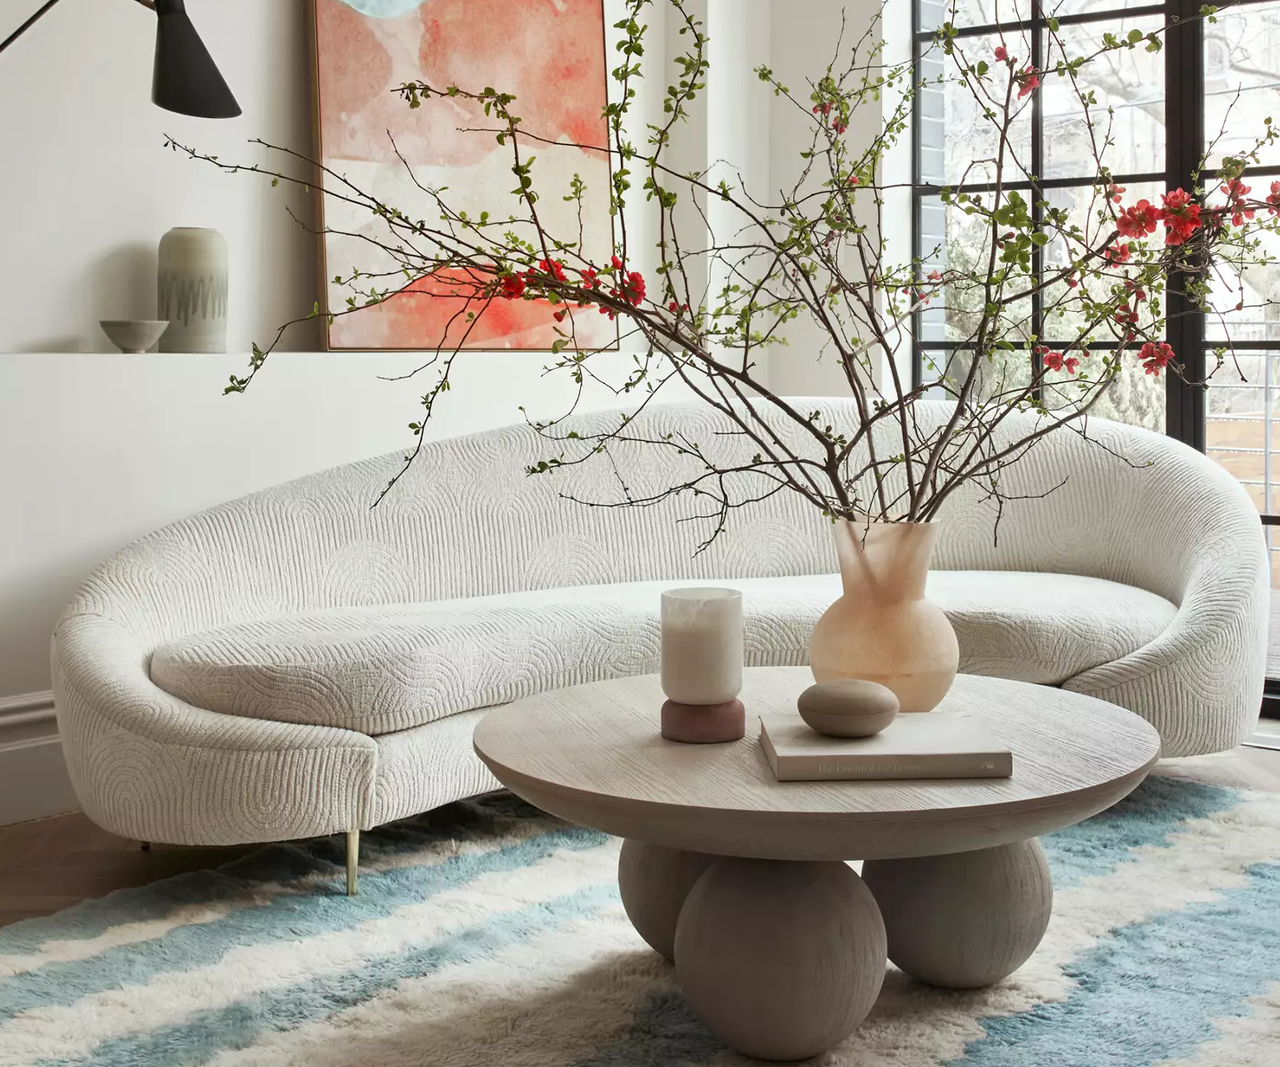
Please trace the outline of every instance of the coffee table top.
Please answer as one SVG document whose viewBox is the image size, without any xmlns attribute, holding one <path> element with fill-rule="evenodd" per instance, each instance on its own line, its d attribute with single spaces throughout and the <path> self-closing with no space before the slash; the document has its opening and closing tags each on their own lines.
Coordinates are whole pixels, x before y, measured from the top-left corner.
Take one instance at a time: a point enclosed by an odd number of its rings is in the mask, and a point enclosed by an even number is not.
<svg viewBox="0 0 1280 1067">
<path fill-rule="evenodd" d="M 758 713 L 794 709 L 796 696 L 813 681 L 808 667 L 748 668 L 742 695 L 749 716 L 743 740 L 722 745 L 686 745 L 661 739 L 658 712 L 664 699 L 656 676 L 626 678 L 568 688 L 513 702 L 485 716 L 474 733 L 474 750 L 504 785 L 539 808 L 572 822 L 620 836 L 698 852 L 784 860 L 870 859 L 942 854 L 994 846 L 1028 838 L 1078 822 L 1114 804 L 1138 785 L 1159 756 L 1160 740 L 1152 725 L 1131 712 L 1090 697 L 1028 683 L 961 675 L 939 709 L 978 717 L 1014 751 L 1014 776 L 1009 779 L 927 780 L 844 782 L 777 782 L 758 741 Z"/>
</svg>

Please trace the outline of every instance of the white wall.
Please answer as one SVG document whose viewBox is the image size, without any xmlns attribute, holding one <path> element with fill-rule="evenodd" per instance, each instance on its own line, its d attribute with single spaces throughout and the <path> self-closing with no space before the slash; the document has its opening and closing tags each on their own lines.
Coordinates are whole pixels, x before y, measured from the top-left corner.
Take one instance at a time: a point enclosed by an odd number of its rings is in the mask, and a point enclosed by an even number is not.
<svg viewBox="0 0 1280 1067">
<path fill-rule="evenodd" d="M 805 3 L 773 3 L 772 8 L 769 63 L 777 77 L 802 105 L 808 100 L 812 85 L 824 76 L 840 42 L 842 60 L 848 64 L 853 44 L 861 38 L 879 5 L 871 3 L 851 5 L 842 0 L 809 0 Z M 773 349 L 770 361 L 771 389 L 784 395 L 847 395 L 850 387 L 834 354 L 822 351 L 826 335 L 812 320 L 802 317 L 789 324 L 785 335 L 789 344 Z M 768 95 L 770 129 L 770 165 L 773 190 L 793 188 L 806 163 L 799 154 L 812 146 L 812 124 L 790 99 Z M 867 143 L 879 132 L 880 111 L 868 102 L 855 109 L 846 138 L 850 144 Z M 818 162 L 814 175 L 803 191 L 813 191 L 820 187 L 822 164 Z M 906 16 L 889 14 L 888 18 L 909 18 L 909 5 L 900 5 Z"/>
</svg>

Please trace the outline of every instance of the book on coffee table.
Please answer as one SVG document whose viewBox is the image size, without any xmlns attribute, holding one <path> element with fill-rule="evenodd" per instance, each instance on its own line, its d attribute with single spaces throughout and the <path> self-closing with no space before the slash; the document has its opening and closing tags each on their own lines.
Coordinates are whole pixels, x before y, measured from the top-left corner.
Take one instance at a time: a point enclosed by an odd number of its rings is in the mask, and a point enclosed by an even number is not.
<svg viewBox="0 0 1280 1067">
<path fill-rule="evenodd" d="M 900 714 L 883 732 L 866 738 L 837 738 L 818 734 L 794 713 L 761 714 L 760 741 L 778 781 L 791 781 L 1010 777 L 1012 773 L 1012 751 L 975 718 L 947 713 Z"/>
</svg>

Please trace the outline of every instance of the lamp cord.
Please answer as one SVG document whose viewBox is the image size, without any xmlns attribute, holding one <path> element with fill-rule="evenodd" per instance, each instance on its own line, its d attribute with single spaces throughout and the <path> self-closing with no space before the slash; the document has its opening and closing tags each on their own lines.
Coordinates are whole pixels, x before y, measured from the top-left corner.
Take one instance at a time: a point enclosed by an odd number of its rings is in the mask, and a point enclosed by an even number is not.
<svg viewBox="0 0 1280 1067">
<path fill-rule="evenodd" d="M 10 46 L 55 5 L 60 0 L 48 0 L 41 7 L 12 33 L 0 43 L 0 53 Z M 154 11 L 155 7 L 154 0 L 135 0 L 135 2 Z"/>
</svg>

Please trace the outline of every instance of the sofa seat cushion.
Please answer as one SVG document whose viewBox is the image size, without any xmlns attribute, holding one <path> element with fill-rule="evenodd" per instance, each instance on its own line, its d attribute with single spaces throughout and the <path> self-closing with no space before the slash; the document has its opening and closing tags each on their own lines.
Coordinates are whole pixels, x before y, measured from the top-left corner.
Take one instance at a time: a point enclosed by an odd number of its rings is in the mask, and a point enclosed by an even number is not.
<svg viewBox="0 0 1280 1067">
<path fill-rule="evenodd" d="M 552 688 L 659 669 L 659 591 L 686 583 L 664 581 L 574 587 L 441 602 L 322 609 L 238 622 L 176 640 L 153 652 L 150 675 L 158 686 L 193 705 L 231 715 L 351 729 L 375 736 L 415 727 L 466 710 L 498 704 Z M 961 671 L 1052 684 L 1135 651 L 1165 631 L 1177 608 L 1155 594 L 1104 580 L 1068 575 L 939 570 L 930 575 L 929 595 L 949 613 L 960 641 Z M 747 665 L 800 665 L 807 662 L 807 642 L 819 616 L 841 592 L 836 574 L 725 581 L 744 591 Z"/>
</svg>

